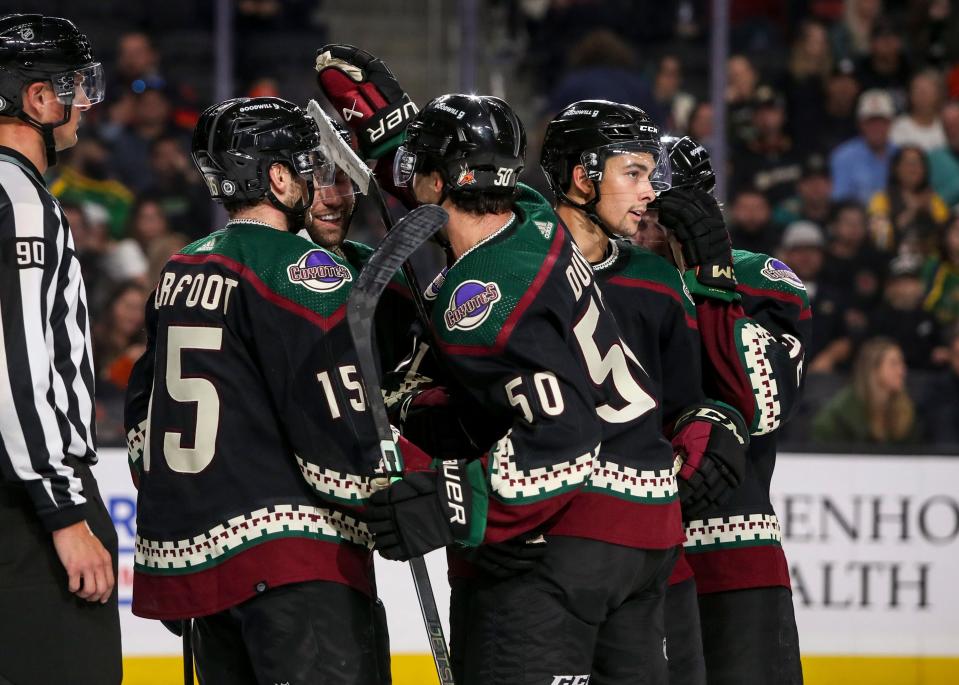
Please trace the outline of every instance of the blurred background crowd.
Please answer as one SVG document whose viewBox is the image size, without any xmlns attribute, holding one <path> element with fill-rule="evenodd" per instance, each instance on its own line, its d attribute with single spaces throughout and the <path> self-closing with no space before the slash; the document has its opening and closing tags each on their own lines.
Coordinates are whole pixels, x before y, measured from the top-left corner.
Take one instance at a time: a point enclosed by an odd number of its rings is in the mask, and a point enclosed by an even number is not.
<svg viewBox="0 0 959 685">
<path fill-rule="evenodd" d="M 523 114 L 530 136 L 526 182 L 547 191 L 536 162 L 545 121 L 566 104 L 589 96 L 640 105 L 673 134 L 726 143 L 725 209 L 734 247 L 771 254 L 785 261 L 805 282 L 814 314 L 814 336 L 805 360 L 806 398 L 782 439 L 788 448 L 959 452 L 959 0 L 731 0 L 729 57 L 726 66 L 726 131 L 714 131 L 714 112 L 709 100 L 709 1 L 649 2 L 634 0 L 383 0 L 237 0 L 232 3 L 233 92 L 237 95 L 277 95 L 302 103 L 317 94 L 311 69 L 314 49 L 331 40 L 357 44 L 386 59 L 416 101 L 464 88 L 504 96 Z M 0 0 L 2 11 L 40 11 L 70 17 L 88 35 L 109 79 L 105 102 L 84 115 L 79 144 L 50 171 L 50 185 L 69 217 L 87 284 L 92 318 L 101 444 L 123 444 L 122 399 L 131 364 L 143 349 L 143 307 L 166 259 L 179 248 L 219 227 L 220 219 L 189 159 L 189 139 L 198 113 L 214 101 L 213 47 L 214 3 L 174 0 L 159 3 L 35 0 L 26 7 Z M 350 237 L 376 241 L 379 222 L 359 209 Z M 463 21 L 463 6 L 470 6 L 472 27 Z M 467 52 L 477 58 L 465 66 L 457 60 Z"/>
</svg>

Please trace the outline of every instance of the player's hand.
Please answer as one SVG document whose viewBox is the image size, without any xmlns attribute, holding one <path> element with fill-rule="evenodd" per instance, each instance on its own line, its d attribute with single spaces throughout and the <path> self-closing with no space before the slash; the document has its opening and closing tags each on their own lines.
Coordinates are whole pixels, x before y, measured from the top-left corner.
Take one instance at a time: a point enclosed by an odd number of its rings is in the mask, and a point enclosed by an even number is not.
<svg viewBox="0 0 959 685">
<path fill-rule="evenodd" d="M 658 221 L 673 233 L 680 242 L 686 264 L 695 270 L 697 281 L 707 288 L 734 292 L 737 284 L 733 267 L 731 242 L 721 210 L 712 195 L 698 188 L 680 188 L 662 193 L 656 201 L 659 212 Z"/>
<path fill-rule="evenodd" d="M 58 556 L 68 575 L 68 587 L 69 591 L 90 602 L 106 603 L 113 592 L 115 582 L 112 558 L 100 541 L 92 532 L 85 520 L 52 532 L 54 546 Z"/>
<path fill-rule="evenodd" d="M 689 408 L 677 421 L 674 428 L 672 443 L 676 457 L 676 470 L 684 520 L 689 520 L 726 501 L 732 490 L 740 485 L 744 477 L 749 436 L 745 421 L 740 413 L 727 405 L 716 403 L 708 403 Z"/>
<path fill-rule="evenodd" d="M 398 405 L 394 422 L 404 436 L 435 458 L 442 460 L 457 459 L 479 456 L 481 450 L 477 448 L 464 427 L 461 417 L 462 408 L 451 396 L 447 389 L 441 386 L 434 386 L 415 390 L 404 397 Z"/>
<path fill-rule="evenodd" d="M 408 123 L 417 112 L 416 106 L 400 86 L 394 74 L 382 60 L 354 46 L 343 44 L 328 44 L 317 50 L 314 68 L 317 73 L 317 82 L 324 94 L 354 133 L 358 143 L 360 155 L 367 159 L 376 159 L 396 146 L 398 136 L 404 132 Z"/>
<path fill-rule="evenodd" d="M 479 546 L 469 556 L 471 562 L 489 574 L 498 579 L 506 579 L 531 571 L 546 553 L 547 541 L 541 534 L 536 536 L 523 536 L 500 543 Z"/>
<path fill-rule="evenodd" d="M 459 541 L 469 541 L 473 536 L 473 494 L 468 473 L 470 466 L 465 460 L 456 461 L 450 460 L 442 463 L 439 471 L 425 471 L 410 473 L 386 488 L 373 493 L 368 502 L 366 519 L 369 530 L 374 536 L 374 547 L 386 559 L 405 561 Z"/>
</svg>

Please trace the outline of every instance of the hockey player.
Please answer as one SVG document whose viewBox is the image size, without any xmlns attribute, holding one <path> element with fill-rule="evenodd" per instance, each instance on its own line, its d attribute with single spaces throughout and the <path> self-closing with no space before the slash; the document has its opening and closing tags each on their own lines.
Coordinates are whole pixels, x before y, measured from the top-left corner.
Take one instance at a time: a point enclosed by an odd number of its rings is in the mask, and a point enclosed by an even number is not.
<svg viewBox="0 0 959 685">
<path fill-rule="evenodd" d="M 751 435 L 743 483 L 726 502 L 686 521 L 686 556 L 694 571 L 698 593 L 706 667 L 710 685 L 746 683 L 788 685 L 802 682 L 797 633 L 787 566 L 781 543 L 781 530 L 770 500 L 769 487 L 775 463 L 777 430 L 797 403 L 802 382 L 804 348 L 810 337 L 812 315 L 803 282 L 784 263 L 768 255 L 732 250 L 721 212 L 710 194 L 715 182 L 707 151 L 690 138 L 669 141 L 674 187 L 659 199 L 658 215 L 648 212 L 638 235 L 641 243 L 688 269 L 685 279 L 696 300 L 706 392 L 742 409 Z"/>
<path fill-rule="evenodd" d="M 226 227 L 183 249 L 167 263 L 148 309 L 148 351 L 135 366 L 126 402 L 131 462 L 139 480 L 133 611 L 142 617 L 173 620 L 195 617 L 193 639 L 200 683 L 281 682 L 329 682 L 373 685 L 389 677 L 378 669 L 370 594 L 371 537 L 358 512 L 368 498 L 378 453 L 343 312 L 357 270 L 340 256 L 294 234 L 309 222 L 319 131 L 296 105 L 276 98 L 240 98 L 211 107 L 201 115 L 193 139 L 193 158 L 215 201 L 222 202 L 231 218 Z"/>
<path fill-rule="evenodd" d="M 433 327 L 440 353 L 454 380 L 475 402 L 490 440 L 481 460 L 444 462 L 436 475 L 412 474 L 375 497 L 370 527 L 383 556 L 404 559 L 450 544 L 494 543 L 542 533 L 546 535 L 545 553 L 528 573 L 504 579 L 477 577 L 470 594 L 465 633 L 453 643 L 462 665 L 458 683 L 540 683 L 562 678 L 599 683 L 666 682 L 666 665 L 662 649 L 662 585 L 675 557 L 677 511 L 671 449 L 661 436 L 659 407 L 648 391 L 649 381 L 605 309 L 590 268 L 544 199 L 515 180 L 524 163 L 525 136 L 521 123 L 505 102 L 485 96 L 449 95 L 434 99 L 414 118 L 395 157 L 396 183 L 408 185 L 418 201 L 441 203 L 451 214 L 446 231 L 454 259 L 444 279 L 433 282 Z M 364 110 L 363 127 L 368 120 L 391 121 L 386 108 L 402 109 L 402 93 L 380 61 L 339 50 L 342 66 L 326 61 L 319 79 L 333 104 Z"/>
<path fill-rule="evenodd" d="M 662 148 L 659 129 L 643 110 L 633 106 L 590 99 L 568 105 L 547 125 L 541 164 L 555 196 L 557 212 L 596 272 L 606 303 L 615 316 L 627 343 L 637 354 L 653 381 L 654 395 L 662 400 L 664 423 L 677 454 L 684 460 L 679 472 L 684 514 L 700 509 L 738 485 L 745 467 L 746 429 L 742 416 L 732 407 L 707 400 L 701 388 L 700 346 L 694 304 L 678 270 L 664 258 L 624 240 L 635 235 L 651 202 L 670 186 L 669 155 Z M 699 627 L 695 585 L 688 564 L 677 564 L 666 599 L 666 645 L 671 683 L 697 685 L 706 683 Z M 720 472 L 727 478 L 714 478 Z"/>
</svg>

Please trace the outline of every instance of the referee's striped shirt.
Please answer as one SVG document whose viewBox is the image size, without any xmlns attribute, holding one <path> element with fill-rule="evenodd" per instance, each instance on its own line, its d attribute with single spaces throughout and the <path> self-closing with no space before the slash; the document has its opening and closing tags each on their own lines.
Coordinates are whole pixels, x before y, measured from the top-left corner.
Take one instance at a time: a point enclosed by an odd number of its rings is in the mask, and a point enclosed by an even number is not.
<svg viewBox="0 0 959 685">
<path fill-rule="evenodd" d="M 5 481 L 20 482 L 26 488 L 46 529 L 53 531 L 84 519 L 84 497 L 81 483 L 67 455 L 93 464 L 96 460 L 94 381 L 86 294 L 71 232 L 59 204 L 49 192 L 40 173 L 27 158 L 12 149 L 0 146 L 0 473 Z"/>
</svg>

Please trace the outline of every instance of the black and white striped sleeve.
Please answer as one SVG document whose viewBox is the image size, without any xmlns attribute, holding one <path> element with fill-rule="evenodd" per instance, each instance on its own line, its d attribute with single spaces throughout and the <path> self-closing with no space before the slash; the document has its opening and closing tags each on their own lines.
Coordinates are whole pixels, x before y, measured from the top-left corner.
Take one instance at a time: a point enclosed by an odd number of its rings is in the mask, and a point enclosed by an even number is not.
<svg viewBox="0 0 959 685">
<path fill-rule="evenodd" d="M 66 218 L 39 177 L 17 164 L 0 160 L 0 472 L 5 480 L 24 484 L 46 529 L 53 531 L 85 518 L 83 488 L 73 466 L 77 460 L 96 462 L 92 357 L 85 291 Z"/>
</svg>

